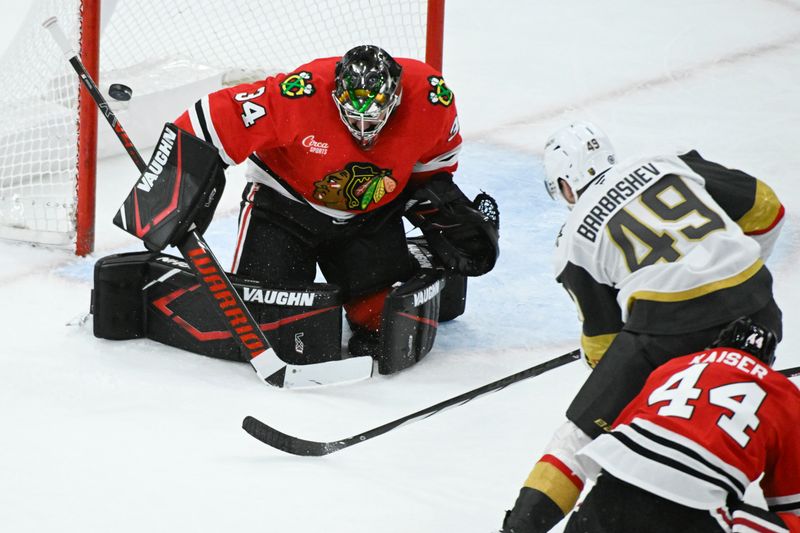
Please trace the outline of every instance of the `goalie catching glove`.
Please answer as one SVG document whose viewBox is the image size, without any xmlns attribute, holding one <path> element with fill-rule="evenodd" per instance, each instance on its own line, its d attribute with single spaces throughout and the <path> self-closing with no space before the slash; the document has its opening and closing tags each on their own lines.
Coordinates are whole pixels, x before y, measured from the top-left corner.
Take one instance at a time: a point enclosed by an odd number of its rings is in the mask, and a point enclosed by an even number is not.
<svg viewBox="0 0 800 533">
<path fill-rule="evenodd" d="M 131 191 L 113 220 L 114 224 L 142 240 L 150 251 L 159 251 L 169 245 L 177 246 L 190 231 L 197 230 L 201 235 L 208 226 L 224 189 L 225 180 L 224 165 L 215 147 L 169 123 L 163 130 L 149 163 Z"/>
<path fill-rule="evenodd" d="M 451 174 L 441 174 L 435 176 L 424 186 L 416 191 L 412 199 L 407 205 L 406 216 L 410 222 L 421 229 L 432 251 L 447 269 L 466 276 L 480 276 L 492 270 L 499 255 L 499 211 L 496 201 L 485 192 L 480 193 L 474 200 L 470 201 L 453 181 Z"/>
</svg>

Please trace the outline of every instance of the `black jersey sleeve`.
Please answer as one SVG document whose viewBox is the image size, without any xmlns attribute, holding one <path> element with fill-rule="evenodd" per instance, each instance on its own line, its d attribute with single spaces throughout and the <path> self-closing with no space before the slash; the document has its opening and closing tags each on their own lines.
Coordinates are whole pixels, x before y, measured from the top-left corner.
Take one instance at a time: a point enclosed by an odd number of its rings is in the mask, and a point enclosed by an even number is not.
<svg viewBox="0 0 800 533">
<path fill-rule="evenodd" d="M 623 326 L 620 309 L 616 299 L 618 290 L 613 287 L 596 281 L 587 270 L 572 263 L 568 262 L 557 278 L 576 304 L 582 321 L 581 347 L 589 365 L 593 368 L 603 356 L 612 342 Z"/>
<path fill-rule="evenodd" d="M 698 152 L 693 150 L 678 157 L 695 172 L 706 180 L 706 188 L 713 198 L 742 229 L 747 235 L 763 235 L 776 227 L 783 217 L 784 209 L 775 192 L 764 182 L 740 170 L 727 168 L 717 163 L 706 160 Z"/>
</svg>

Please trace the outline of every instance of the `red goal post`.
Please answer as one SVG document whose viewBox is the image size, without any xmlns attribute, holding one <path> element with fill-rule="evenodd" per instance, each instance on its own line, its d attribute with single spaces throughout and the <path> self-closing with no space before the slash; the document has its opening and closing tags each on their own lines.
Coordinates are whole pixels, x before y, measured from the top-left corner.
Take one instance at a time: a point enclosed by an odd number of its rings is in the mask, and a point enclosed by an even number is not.
<svg viewBox="0 0 800 533">
<path fill-rule="evenodd" d="M 215 89 L 285 71 L 314 58 L 339 55 L 356 44 L 369 43 L 380 45 L 395 56 L 420 58 L 441 70 L 445 0 L 320 0 L 297 2 L 218 0 L 33 0 L 28 16 L 0 61 L 4 75 L 0 85 L 0 212 L 0 238 L 71 248 L 79 255 L 91 253 L 94 247 L 96 161 L 100 158 L 123 153 L 107 124 L 98 124 L 96 107 L 41 23 L 50 16 L 57 17 L 79 55 L 134 142 L 141 148 L 151 146 L 164 124 L 200 96 Z M 125 103 L 107 97 L 110 83 L 122 83 L 133 88 L 133 98 Z"/>
</svg>

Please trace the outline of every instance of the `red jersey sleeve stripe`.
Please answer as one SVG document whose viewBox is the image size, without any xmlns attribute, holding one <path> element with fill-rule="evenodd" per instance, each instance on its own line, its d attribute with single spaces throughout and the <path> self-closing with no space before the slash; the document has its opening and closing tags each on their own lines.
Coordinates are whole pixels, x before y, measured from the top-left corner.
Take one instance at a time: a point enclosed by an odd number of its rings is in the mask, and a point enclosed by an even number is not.
<svg viewBox="0 0 800 533">
<path fill-rule="evenodd" d="M 579 477 L 559 459 L 555 456 L 550 454 L 546 454 L 541 457 L 540 462 L 548 463 L 556 468 L 564 474 L 575 486 L 580 492 L 583 488 L 584 484 L 580 477 Z"/>
<path fill-rule="evenodd" d="M 203 98 L 197 101 L 193 107 L 189 111 L 190 119 L 193 127 L 199 136 L 217 148 L 220 156 L 227 165 L 235 165 L 236 163 L 228 154 L 221 140 L 213 123 L 212 116 L 209 110 L 209 105 L 208 96 L 204 96 Z"/>
<path fill-rule="evenodd" d="M 193 135 L 197 136 L 196 130 L 194 127 L 189 110 L 183 112 L 176 120 L 175 118 L 174 124 L 183 130 Z"/>
<path fill-rule="evenodd" d="M 753 516 L 748 517 L 735 517 L 734 520 L 732 530 L 735 533 L 790 533 L 789 530 L 776 524 L 761 520 Z"/>
<path fill-rule="evenodd" d="M 210 142 L 210 140 L 206 138 L 197 115 L 197 109 L 199 101 L 195 105 L 188 109 L 186 113 L 187 113 L 190 124 L 193 131 L 194 135 L 202 138 L 208 142 Z"/>
</svg>

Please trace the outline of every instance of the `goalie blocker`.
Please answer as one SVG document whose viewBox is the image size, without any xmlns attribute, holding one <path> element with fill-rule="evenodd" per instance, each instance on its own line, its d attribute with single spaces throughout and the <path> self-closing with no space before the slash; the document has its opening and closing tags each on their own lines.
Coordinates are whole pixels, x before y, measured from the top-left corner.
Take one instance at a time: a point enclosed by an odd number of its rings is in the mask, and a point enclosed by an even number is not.
<svg viewBox="0 0 800 533">
<path fill-rule="evenodd" d="M 224 165 L 215 147 L 167 122 L 164 128 L 149 163 L 125 200 L 113 220 L 114 224 L 143 241 L 148 250 L 159 251 L 169 245 L 178 246 L 194 226 L 201 235 L 209 224 L 222 194 L 225 182 Z"/>
<path fill-rule="evenodd" d="M 198 289 L 199 285 L 185 261 L 169 255 L 150 252 L 109 255 L 95 264 L 92 309 L 95 337 L 117 340 L 148 338 L 199 354 L 235 361 L 241 360 L 238 348 L 225 326 L 214 313 L 209 313 L 207 300 Z M 315 282 L 309 286 L 272 286 L 231 275 L 231 280 L 281 359 L 290 364 L 306 364 L 342 359 L 342 300 L 337 286 Z M 424 357 L 433 346 L 439 322 L 453 319 L 465 312 L 466 277 L 444 271 L 435 261 L 423 237 L 409 239 L 409 249 L 420 267 L 416 275 L 391 291 L 385 303 L 379 351 L 374 355 L 381 374 L 389 374 L 411 366 Z"/>
</svg>

